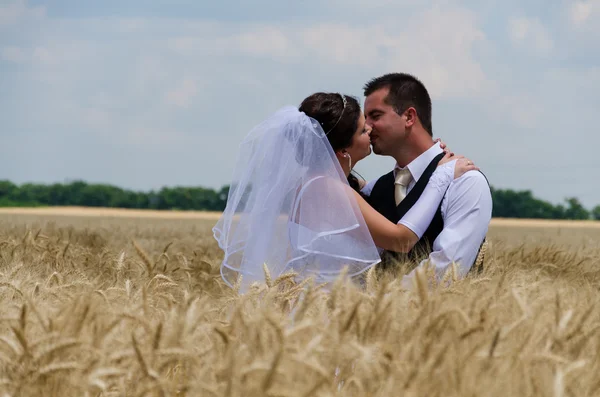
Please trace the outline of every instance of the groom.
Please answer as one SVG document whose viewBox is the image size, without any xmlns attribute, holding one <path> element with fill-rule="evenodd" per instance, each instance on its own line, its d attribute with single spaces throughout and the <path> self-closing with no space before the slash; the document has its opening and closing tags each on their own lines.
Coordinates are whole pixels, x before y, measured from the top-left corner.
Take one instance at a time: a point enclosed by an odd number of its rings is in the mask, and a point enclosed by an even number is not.
<svg viewBox="0 0 600 397">
<path fill-rule="evenodd" d="M 364 86 L 366 123 L 373 128 L 370 137 L 374 154 L 392 156 L 396 161 L 394 169 L 389 173 L 367 184 L 362 190 L 371 205 L 388 219 L 395 223 L 406 213 L 419 198 L 443 154 L 442 148 L 432 139 L 432 107 L 430 97 L 424 85 L 416 77 L 402 73 L 392 73 L 371 80 Z M 454 261 L 459 267 L 459 276 L 464 276 L 473 266 L 486 235 L 492 212 L 492 201 L 490 187 L 484 175 L 477 171 L 470 171 L 451 183 L 429 227 L 423 237 L 407 256 L 386 251 L 382 256 L 384 269 L 395 259 L 418 261 L 418 254 L 423 253 L 428 256 L 421 260 L 418 266 L 424 266 L 427 261 L 436 271 L 439 279 Z M 403 281 L 407 282 L 414 274 L 414 270 Z"/>
</svg>

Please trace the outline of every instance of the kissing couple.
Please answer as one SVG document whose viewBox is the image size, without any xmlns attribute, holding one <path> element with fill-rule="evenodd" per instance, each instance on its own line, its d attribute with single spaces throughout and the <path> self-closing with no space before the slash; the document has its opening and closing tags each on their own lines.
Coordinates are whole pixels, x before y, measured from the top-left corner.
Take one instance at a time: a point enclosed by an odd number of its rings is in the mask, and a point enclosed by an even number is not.
<svg viewBox="0 0 600 397">
<path fill-rule="evenodd" d="M 370 80 L 364 87 L 364 113 L 356 98 L 340 93 L 316 93 L 304 99 L 299 107 L 284 107 L 253 128 L 241 143 L 225 210 L 213 230 L 214 236 L 224 253 L 221 269 L 222 278 L 231 287 L 236 286 L 242 294 L 254 283 L 264 282 L 263 266 L 267 266 L 272 278 L 293 271 L 300 280 L 312 276 L 317 283 L 330 283 L 345 271 L 350 277 L 357 276 L 377 264 L 384 269 L 392 269 L 401 261 L 413 261 L 415 267 L 401 282 L 408 287 L 416 269 L 425 266 L 432 267 L 439 280 L 453 263 L 458 266 L 460 278 L 465 276 L 473 266 L 485 240 L 492 212 L 491 192 L 487 179 L 469 159 L 449 152 L 443 143 L 433 139 L 431 99 L 426 88 L 416 77 L 403 73 L 391 73 Z M 368 183 L 352 173 L 353 167 L 372 152 L 391 157 L 397 162 L 390 172 Z"/>
</svg>

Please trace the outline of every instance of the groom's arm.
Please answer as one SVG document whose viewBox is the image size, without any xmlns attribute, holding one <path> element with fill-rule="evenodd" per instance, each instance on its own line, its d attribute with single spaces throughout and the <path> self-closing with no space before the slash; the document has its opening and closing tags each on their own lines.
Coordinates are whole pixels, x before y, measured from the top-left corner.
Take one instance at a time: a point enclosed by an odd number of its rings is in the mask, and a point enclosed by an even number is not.
<svg viewBox="0 0 600 397">
<path fill-rule="evenodd" d="M 451 183 L 442 204 L 442 213 L 444 221 L 444 228 L 433 243 L 432 250 L 428 259 L 422 261 L 419 267 L 424 266 L 428 260 L 435 268 L 438 278 L 442 276 L 453 261 L 459 266 L 459 276 L 464 276 L 471 268 L 477 256 L 481 244 L 487 233 L 492 213 L 492 200 L 490 188 L 485 177 L 480 172 L 470 171 Z M 409 279 L 414 275 L 414 271 L 405 277 Z"/>
</svg>

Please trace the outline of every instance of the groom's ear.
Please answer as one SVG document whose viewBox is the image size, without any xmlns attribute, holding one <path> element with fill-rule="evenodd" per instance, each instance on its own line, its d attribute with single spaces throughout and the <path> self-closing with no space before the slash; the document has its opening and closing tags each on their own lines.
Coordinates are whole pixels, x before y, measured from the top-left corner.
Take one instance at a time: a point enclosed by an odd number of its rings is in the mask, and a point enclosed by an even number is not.
<svg viewBox="0 0 600 397">
<path fill-rule="evenodd" d="M 415 124 L 417 120 L 417 116 L 416 109 L 413 107 L 409 107 L 405 112 L 404 114 L 406 118 L 406 122 L 405 123 L 406 127 L 411 127 Z"/>
</svg>

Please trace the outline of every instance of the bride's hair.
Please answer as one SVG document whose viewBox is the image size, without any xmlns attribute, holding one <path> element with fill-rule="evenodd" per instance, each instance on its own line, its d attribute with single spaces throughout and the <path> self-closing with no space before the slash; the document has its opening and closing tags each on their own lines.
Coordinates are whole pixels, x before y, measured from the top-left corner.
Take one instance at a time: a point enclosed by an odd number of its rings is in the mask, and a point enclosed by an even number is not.
<svg viewBox="0 0 600 397">
<path fill-rule="evenodd" d="M 303 100 L 299 108 L 300 111 L 319 122 L 325 133 L 332 147 L 334 152 L 347 148 L 352 144 L 352 139 L 358 127 L 358 123 L 361 112 L 360 106 L 356 98 L 338 93 L 327 93 L 319 92 L 311 95 Z M 360 187 L 357 177 L 351 173 L 348 177 L 348 181 L 351 187 L 357 191 L 360 191 Z"/>
</svg>

